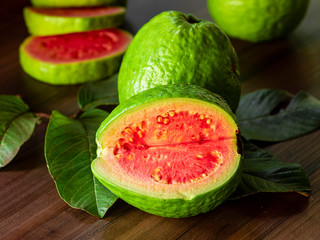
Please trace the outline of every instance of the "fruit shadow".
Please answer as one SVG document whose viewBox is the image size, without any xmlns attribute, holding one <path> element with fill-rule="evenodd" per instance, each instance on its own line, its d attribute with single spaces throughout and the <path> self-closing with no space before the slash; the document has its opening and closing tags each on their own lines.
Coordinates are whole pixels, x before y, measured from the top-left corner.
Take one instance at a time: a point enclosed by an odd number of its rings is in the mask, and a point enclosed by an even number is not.
<svg viewBox="0 0 320 240">
<path fill-rule="evenodd" d="M 106 221 L 100 229 L 99 235 L 108 238 L 110 233 L 115 229 L 124 233 L 124 235 L 137 234 L 137 238 L 144 236 L 151 236 L 156 232 L 161 236 L 166 235 L 171 237 L 165 239 L 174 239 L 178 238 L 189 239 L 197 235 L 199 239 L 208 239 L 207 236 L 219 236 L 219 239 L 226 239 L 239 231 L 248 224 L 250 226 L 253 222 L 258 225 L 259 231 L 265 231 L 265 224 L 276 224 L 301 213 L 308 207 L 308 199 L 295 193 L 277 193 L 273 194 L 262 193 L 235 200 L 225 202 L 215 209 L 207 213 L 187 218 L 166 218 L 153 215 L 144 212 L 131 206 L 120 200 L 107 213 L 107 218 L 116 219 L 113 221 Z"/>
<path fill-rule="evenodd" d="M 238 199 L 228 201 L 229 204 L 233 204 L 233 207 L 235 207 L 237 212 L 254 218 L 260 215 L 267 218 L 273 218 L 281 216 L 292 216 L 300 213 L 306 210 L 309 205 L 309 198 L 306 197 L 298 193 L 292 192 L 285 192 L 283 193 L 259 193 L 248 196 Z"/>
<path fill-rule="evenodd" d="M 287 36 L 289 37 L 272 41 L 259 43 L 252 43 L 245 41 L 234 39 L 230 39 L 237 53 L 239 59 L 241 79 L 244 91 L 242 93 L 247 93 L 256 89 L 267 88 L 272 88 L 285 89 L 290 92 L 294 93 L 303 88 L 305 84 L 303 80 L 306 76 L 306 63 L 309 60 L 305 54 L 298 53 L 299 48 L 303 47 L 304 43 L 302 36 L 294 35 Z"/>
<path fill-rule="evenodd" d="M 298 193 L 292 192 L 286 192 L 282 193 L 260 193 L 234 200 L 228 201 L 231 203 L 236 201 L 236 207 L 242 212 L 254 218 L 258 213 L 262 214 L 266 214 L 266 217 L 286 216 L 300 214 L 298 213 L 304 212 L 309 205 L 309 201 L 313 198 L 312 197 L 308 198 Z M 244 204 L 251 207 L 246 209 L 241 206 Z"/>
<path fill-rule="evenodd" d="M 300 214 L 308 207 L 309 203 L 308 199 L 296 193 L 261 193 L 235 200 L 226 201 L 217 208 L 210 212 L 196 216 L 196 224 L 189 231 L 191 236 L 196 232 L 201 232 L 203 237 L 210 235 L 219 236 L 219 239 L 229 239 L 230 236 L 238 235 L 242 235 L 242 231 L 247 231 L 243 229 L 250 229 L 254 228 L 256 233 L 260 232 L 262 233 L 266 231 L 266 227 L 270 228 L 287 219 Z M 273 225 L 271 226 L 265 226 L 267 225 Z"/>
</svg>

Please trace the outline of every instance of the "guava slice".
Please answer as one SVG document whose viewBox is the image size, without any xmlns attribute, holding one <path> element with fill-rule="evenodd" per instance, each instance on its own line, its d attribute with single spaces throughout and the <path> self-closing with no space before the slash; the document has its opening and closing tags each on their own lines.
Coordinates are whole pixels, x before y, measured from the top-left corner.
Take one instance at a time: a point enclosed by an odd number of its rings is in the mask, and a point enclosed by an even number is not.
<svg viewBox="0 0 320 240">
<path fill-rule="evenodd" d="M 132 38 L 131 34 L 125 31 L 113 28 L 84 32 L 72 33 L 60 35 L 29 37 L 20 45 L 20 63 L 25 72 L 37 79 L 44 82 L 54 84 L 74 84 L 97 80 L 107 77 L 118 71 L 122 57 L 128 46 Z"/>
<path fill-rule="evenodd" d="M 306 14 L 310 0 L 236 0 L 238 1 L 230 0 L 207 0 L 208 4 L 208 8 L 211 15 L 221 29 L 223 29 L 229 36 L 253 42 L 258 42 L 267 41 L 283 37 L 287 35 L 295 29 L 300 23 Z"/>
<path fill-rule="evenodd" d="M 33 6 L 42 7 L 80 7 L 101 6 L 106 5 L 104 6 L 113 5 L 119 5 L 123 6 L 126 5 L 127 0 L 31 0 L 31 2 Z"/>
<path fill-rule="evenodd" d="M 128 203 L 140 209 L 153 214 L 168 217 L 187 217 L 209 211 L 217 206 L 230 196 L 240 182 L 241 168 L 241 143 L 239 137 L 239 132 L 234 115 L 223 98 L 209 91 L 193 85 L 168 85 L 153 88 L 140 93 L 117 107 L 101 125 L 97 132 L 96 139 L 98 147 L 97 152 L 97 157 L 92 163 L 92 170 L 94 174 L 108 189 Z"/>
<path fill-rule="evenodd" d="M 238 105 L 240 97 L 240 84 L 238 59 L 233 47 L 228 38 L 215 24 L 209 21 L 199 19 L 192 15 L 174 11 L 169 11 L 161 13 L 153 18 L 141 28 L 135 36 L 126 53 L 120 68 L 118 81 L 119 101 L 123 102 L 132 96 L 142 91 L 159 85 L 174 84 L 192 84 L 200 86 L 218 94 L 224 98 L 228 103 L 234 112 Z"/>
<path fill-rule="evenodd" d="M 30 34 L 37 35 L 51 35 L 87 31 L 101 29 L 120 26 L 123 23 L 125 15 L 125 7 L 104 7 L 70 8 L 42 8 L 26 7 L 24 10 L 24 18 Z"/>
</svg>

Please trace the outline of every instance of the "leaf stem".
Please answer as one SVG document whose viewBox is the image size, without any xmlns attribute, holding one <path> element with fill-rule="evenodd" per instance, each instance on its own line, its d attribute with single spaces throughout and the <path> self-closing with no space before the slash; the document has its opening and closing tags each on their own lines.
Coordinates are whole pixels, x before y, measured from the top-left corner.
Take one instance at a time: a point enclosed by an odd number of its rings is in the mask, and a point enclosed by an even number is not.
<svg viewBox="0 0 320 240">
<path fill-rule="evenodd" d="M 42 113 L 35 113 L 36 116 L 42 118 L 50 119 L 51 115 L 52 114 Z"/>
</svg>

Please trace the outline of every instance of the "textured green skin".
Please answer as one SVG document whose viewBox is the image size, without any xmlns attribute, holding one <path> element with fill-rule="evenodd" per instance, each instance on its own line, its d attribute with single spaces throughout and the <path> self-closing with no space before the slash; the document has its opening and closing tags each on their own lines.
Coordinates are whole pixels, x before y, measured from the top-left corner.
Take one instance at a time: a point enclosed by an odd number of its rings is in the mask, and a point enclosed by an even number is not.
<svg viewBox="0 0 320 240">
<path fill-rule="evenodd" d="M 152 19 L 139 30 L 129 47 L 125 55 L 120 68 L 118 82 L 119 98 L 120 104 L 132 96 L 142 91 L 159 85 L 174 84 L 192 84 L 200 86 L 210 90 L 222 96 L 228 103 L 234 112 L 237 108 L 240 96 L 240 85 L 237 56 L 227 36 L 213 23 L 205 20 L 198 20 L 192 15 L 174 11 L 170 11 L 161 13 Z M 186 19 L 194 20 L 200 23 L 190 24 Z"/>
<path fill-rule="evenodd" d="M 208 0 L 208 7 L 212 17 L 221 28 L 229 35 L 233 37 L 254 42 L 266 41 L 283 37 L 294 30 L 299 24 L 305 15 L 309 4 L 309 0 L 228 0 Z"/>
<path fill-rule="evenodd" d="M 239 183 L 241 179 L 241 168 L 239 167 L 236 173 L 229 180 L 219 187 L 205 193 L 197 196 L 190 200 L 182 199 L 161 199 L 139 194 L 125 189 L 115 185 L 111 182 L 106 180 L 99 172 L 95 171 L 95 162 L 93 162 L 91 166 L 92 166 L 92 171 L 96 178 L 113 193 L 128 203 L 146 212 L 164 217 L 181 218 L 194 216 L 212 210 L 225 201 L 235 190 Z"/>
<path fill-rule="evenodd" d="M 118 186 L 107 179 L 97 171 L 95 165 L 98 164 L 100 148 L 101 144 L 99 139 L 101 135 L 111 122 L 116 120 L 120 115 L 125 114 L 129 110 L 141 106 L 141 105 L 164 99 L 177 98 L 196 99 L 219 106 L 223 109 L 235 120 L 235 117 L 225 100 L 218 95 L 194 85 L 168 85 L 166 86 L 160 86 L 140 93 L 134 96 L 127 101 L 115 108 L 111 114 L 102 123 L 97 132 L 96 139 L 98 147 L 98 158 L 93 161 L 91 166 L 94 175 L 112 192 L 128 203 L 142 210 L 159 216 L 180 218 L 181 217 L 189 217 L 212 210 L 228 198 L 233 193 L 240 181 L 242 169 L 240 159 L 237 171 L 223 184 L 216 188 L 190 199 L 176 198 L 178 199 L 169 199 L 157 198 L 140 194 Z M 238 146 L 241 146 L 240 141 Z"/>
<path fill-rule="evenodd" d="M 126 0 L 31 0 L 31 2 L 33 6 L 42 7 L 82 7 L 93 6 L 112 5 L 120 5 L 122 6 L 126 5 Z"/>
<path fill-rule="evenodd" d="M 106 77 L 110 76 L 118 71 L 123 55 L 125 51 L 119 52 L 115 55 L 108 56 L 104 58 L 102 58 L 84 61 L 68 63 L 59 63 L 61 64 L 40 61 L 32 57 L 26 52 L 24 48 L 25 46 L 32 37 L 28 37 L 21 45 L 19 51 L 20 63 L 24 71 L 37 80 L 55 85 L 77 84 L 86 82 L 99 80 Z"/>
<path fill-rule="evenodd" d="M 51 35 L 62 34 L 66 33 L 87 31 L 120 26 L 124 22 L 125 14 L 125 8 L 122 8 L 121 12 L 110 15 L 91 17 L 71 17 L 53 16 L 40 14 L 33 11 L 29 8 L 27 6 L 24 10 L 24 17 L 29 33 L 33 35 Z"/>
</svg>

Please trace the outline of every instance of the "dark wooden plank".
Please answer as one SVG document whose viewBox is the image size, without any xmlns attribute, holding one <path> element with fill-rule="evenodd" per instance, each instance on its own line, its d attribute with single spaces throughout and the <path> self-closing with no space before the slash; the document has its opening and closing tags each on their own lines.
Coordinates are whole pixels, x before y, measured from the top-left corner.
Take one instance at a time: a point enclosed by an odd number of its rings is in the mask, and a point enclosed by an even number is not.
<svg viewBox="0 0 320 240">
<path fill-rule="evenodd" d="M 30 140 L 23 147 L 15 159 L 6 167 L 0 170 L 0 239 L 7 239 L 320 239 L 320 130 L 299 138 L 264 147 L 284 161 L 300 163 L 310 177 L 312 192 L 311 198 L 307 199 L 295 193 L 273 194 L 260 194 L 235 201 L 228 201 L 211 212 L 190 218 L 182 219 L 169 219 L 150 215 L 132 207 L 120 200 L 108 212 L 105 218 L 101 220 L 82 211 L 70 208 L 64 201 L 60 199 L 46 167 L 43 151 L 44 139 L 47 121 L 43 120 Z M 296 31 L 285 39 L 267 43 L 254 44 L 232 39 L 233 44 L 238 54 L 243 83 L 243 94 L 262 88 L 282 88 L 294 93 L 304 89 L 320 99 L 320 26 L 319 21 L 320 1 L 311 1 L 311 6 L 305 19 Z M 2 33 L 0 39 L 0 94 L 19 94 L 31 107 L 33 111 L 49 113 L 54 109 L 70 116 L 77 113 L 76 94 L 79 86 L 52 86 L 36 81 L 24 73 L 19 66 L 18 57 L 18 46 L 28 34 L 22 18 L 22 8 L 30 4 L 27 0 L 4 1 L 0 10 L 0 29 Z M 198 17 L 210 20 L 205 1 L 177 0 L 137 0 L 129 1 L 127 19 L 125 27 L 134 33 L 147 21 L 155 15 L 166 10 L 177 10 L 194 13 Z"/>
</svg>

